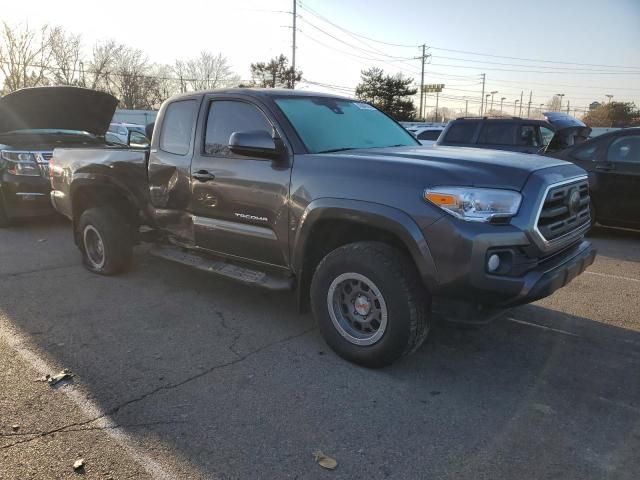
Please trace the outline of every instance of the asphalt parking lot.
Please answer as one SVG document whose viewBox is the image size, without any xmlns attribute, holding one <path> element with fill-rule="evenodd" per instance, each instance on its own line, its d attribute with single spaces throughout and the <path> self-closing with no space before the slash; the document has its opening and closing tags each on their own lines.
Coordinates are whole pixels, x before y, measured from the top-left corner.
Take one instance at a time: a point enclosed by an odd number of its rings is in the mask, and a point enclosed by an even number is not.
<svg viewBox="0 0 640 480">
<path fill-rule="evenodd" d="M 598 229 L 590 236 L 600 252 L 595 264 L 583 275 L 548 299 L 516 309 L 484 328 L 471 330 L 439 325 L 418 353 L 383 370 L 371 371 L 343 362 L 323 343 L 310 315 L 298 315 L 293 295 L 251 289 L 148 256 L 140 247 L 131 273 L 110 278 L 93 275 L 82 268 L 67 223 L 53 219 L 0 230 L 0 479 L 72 478 L 74 460 L 85 459 L 85 478 L 274 478 L 400 478 L 495 479 L 499 478 L 640 479 L 640 233 Z M 70 368 L 76 377 L 56 389 L 35 379 L 63 368 Z M 319 449 L 339 461 L 336 471 L 321 470 L 311 455 Z"/>
</svg>

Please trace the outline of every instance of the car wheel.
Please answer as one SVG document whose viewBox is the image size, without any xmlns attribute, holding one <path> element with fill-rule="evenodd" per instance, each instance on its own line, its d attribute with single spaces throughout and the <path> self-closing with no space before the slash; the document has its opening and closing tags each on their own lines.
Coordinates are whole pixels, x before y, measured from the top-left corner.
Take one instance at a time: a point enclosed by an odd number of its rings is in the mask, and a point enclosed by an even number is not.
<svg viewBox="0 0 640 480">
<path fill-rule="evenodd" d="M 386 244 L 377 242 L 358 242 L 340 247 L 327 255 L 316 268 L 311 285 L 311 302 L 313 312 L 325 341 L 340 356 L 355 363 L 372 368 L 383 367 L 416 350 L 425 340 L 429 331 L 430 315 L 430 297 L 421 282 L 416 268 L 408 257 L 398 250 Z"/>
<path fill-rule="evenodd" d="M 78 223 L 78 239 L 85 267 L 92 272 L 104 275 L 111 275 L 124 272 L 130 269 L 133 256 L 133 248 L 130 229 L 125 220 L 116 212 L 109 208 L 91 208 L 82 213 Z"/>
</svg>

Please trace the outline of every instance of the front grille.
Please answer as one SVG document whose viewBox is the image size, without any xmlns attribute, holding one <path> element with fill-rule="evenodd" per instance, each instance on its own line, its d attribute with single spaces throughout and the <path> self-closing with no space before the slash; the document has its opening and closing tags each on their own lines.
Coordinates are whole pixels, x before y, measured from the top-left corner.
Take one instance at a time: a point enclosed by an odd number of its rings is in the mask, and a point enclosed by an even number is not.
<svg viewBox="0 0 640 480">
<path fill-rule="evenodd" d="M 571 235 L 572 232 L 583 231 L 590 223 L 590 212 L 589 205 L 590 201 L 588 183 L 587 178 L 574 181 L 551 187 L 548 189 L 538 217 L 537 226 L 538 231 L 546 242 L 552 242 Z"/>
<path fill-rule="evenodd" d="M 49 176 L 49 162 L 53 157 L 53 152 L 40 152 L 37 156 L 38 165 L 42 176 L 48 178 Z"/>
</svg>

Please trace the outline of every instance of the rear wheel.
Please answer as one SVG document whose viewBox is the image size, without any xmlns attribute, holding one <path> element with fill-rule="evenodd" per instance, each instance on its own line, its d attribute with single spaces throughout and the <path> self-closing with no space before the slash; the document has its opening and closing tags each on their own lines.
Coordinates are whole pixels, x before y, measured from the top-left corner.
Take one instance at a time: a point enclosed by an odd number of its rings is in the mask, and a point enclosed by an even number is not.
<svg viewBox="0 0 640 480">
<path fill-rule="evenodd" d="M 412 262 L 400 251 L 386 244 L 377 242 L 358 242 L 341 247 L 328 254 L 319 264 L 312 279 L 311 292 L 312 308 L 325 341 L 343 358 L 367 367 L 379 368 L 390 364 L 399 358 L 416 350 L 426 338 L 429 328 L 429 299 Z"/>
<path fill-rule="evenodd" d="M 130 227 L 122 217 L 111 208 L 91 208 L 82 213 L 78 223 L 78 237 L 85 267 L 92 272 L 105 275 L 111 275 L 124 272 L 130 269 L 132 263 L 133 249 Z"/>
</svg>

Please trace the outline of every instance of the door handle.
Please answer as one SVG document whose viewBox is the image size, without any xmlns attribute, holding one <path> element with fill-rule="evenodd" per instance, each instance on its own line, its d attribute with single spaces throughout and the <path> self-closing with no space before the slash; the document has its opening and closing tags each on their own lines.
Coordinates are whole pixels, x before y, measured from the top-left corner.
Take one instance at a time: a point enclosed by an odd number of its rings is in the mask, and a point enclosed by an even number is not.
<svg viewBox="0 0 640 480">
<path fill-rule="evenodd" d="M 210 181 L 215 179 L 215 175 L 206 170 L 198 170 L 198 171 L 192 174 L 192 177 L 202 182 Z"/>
<path fill-rule="evenodd" d="M 615 167 L 611 164 L 603 164 L 599 165 L 596 165 L 595 169 L 601 171 L 611 171 L 615 169 Z"/>
</svg>

